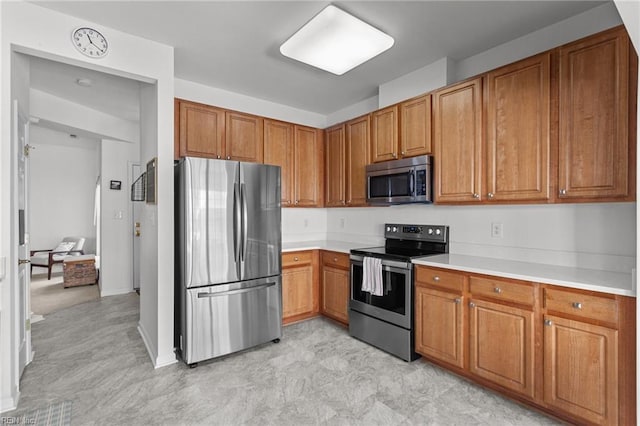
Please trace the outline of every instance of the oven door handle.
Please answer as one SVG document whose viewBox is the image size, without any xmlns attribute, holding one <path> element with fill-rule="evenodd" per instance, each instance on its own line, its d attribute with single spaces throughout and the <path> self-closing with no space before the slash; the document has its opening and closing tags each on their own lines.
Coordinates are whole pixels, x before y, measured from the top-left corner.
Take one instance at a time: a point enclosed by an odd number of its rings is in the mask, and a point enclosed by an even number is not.
<svg viewBox="0 0 640 426">
<path fill-rule="evenodd" d="M 397 261 L 386 259 L 382 259 L 382 269 L 385 271 L 389 271 L 400 270 L 404 271 L 412 269 L 412 264 L 409 262 L 405 262 Z M 350 259 L 352 264 L 362 265 L 365 256 L 355 255 L 351 254 Z"/>
</svg>

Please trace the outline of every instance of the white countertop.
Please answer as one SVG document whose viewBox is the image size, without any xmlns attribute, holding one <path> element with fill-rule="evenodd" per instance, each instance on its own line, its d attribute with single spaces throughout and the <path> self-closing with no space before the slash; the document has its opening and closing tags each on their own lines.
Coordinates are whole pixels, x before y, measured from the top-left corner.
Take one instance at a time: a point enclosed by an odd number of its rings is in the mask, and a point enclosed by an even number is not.
<svg viewBox="0 0 640 426">
<path fill-rule="evenodd" d="M 288 242 L 282 243 L 282 252 L 286 252 L 308 250 L 318 249 L 323 250 L 327 250 L 345 253 L 349 253 L 351 249 L 355 248 L 368 247 L 373 246 L 355 242 L 349 242 L 326 240 L 314 240 L 316 241 Z"/>
<path fill-rule="evenodd" d="M 636 297 L 636 291 L 634 287 L 631 273 L 624 273 L 567 267 L 551 265 L 472 256 L 451 254 L 444 254 L 420 258 L 412 260 L 415 264 L 497 276 L 501 277 L 556 285 L 573 288 Z"/>
</svg>

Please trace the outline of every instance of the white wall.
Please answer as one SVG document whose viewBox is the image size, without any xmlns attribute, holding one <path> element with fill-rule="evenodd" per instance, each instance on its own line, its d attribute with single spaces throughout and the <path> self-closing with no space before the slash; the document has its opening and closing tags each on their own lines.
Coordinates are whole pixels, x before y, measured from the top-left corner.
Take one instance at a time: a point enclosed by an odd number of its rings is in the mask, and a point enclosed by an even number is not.
<svg viewBox="0 0 640 426">
<path fill-rule="evenodd" d="M 291 242 L 321 240 L 327 239 L 327 213 L 330 209 L 308 208 L 283 208 L 281 217 L 282 227 L 282 243 Z"/>
<path fill-rule="evenodd" d="M 189 81 L 175 78 L 175 95 L 176 97 L 219 107 L 295 123 L 318 128 L 322 128 L 326 127 L 326 117 L 320 114 L 295 108 L 269 101 L 235 93 Z"/>
<path fill-rule="evenodd" d="M 500 258 L 591 269 L 598 269 L 630 273 L 635 266 L 636 203 L 599 203 L 592 204 L 473 206 L 406 205 L 382 208 L 328 209 L 327 222 L 328 237 L 335 240 L 361 242 L 383 242 L 383 223 L 405 223 L 450 225 L 450 253 Z M 491 223 L 503 224 L 503 238 L 491 238 Z"/>
<path fill-rule="evenodd" d="M 0 195 L 3 206 L 13 212 L 11 161 L 11 125 L 10 114 L 11 82 L 19 77 L 12 65 L 16 60 L 11 52 L 20 52 L 135 79 L 157 85 L 157 110 L 154 114 L 157 138 L 143 142 L 154 145 L 151 149 L 156 151 L 159 163 L 158 204 L 154 207 L 157 212 L 158 224 L 157 233 L 173 227 L 173 103 L 174 91 L 173 48 L 145 39 L 127 34 L 77 18 L 59 13 L 25 2 L 0 2 L 1 15 L 0 30 L 0 100 L 3 112 L 0 123 L 0 151 Z M 169 236 L 159 235 L 155 265 L 143 265 L 143 269 L 156 268 L 157 281 L 153 283 L 159 295 L 168 294 L 153 300 L 143 293 L 140 297 L 141 311 L 143 306 L 156 314 L 140 319 L 139 329 L 158 329 L 153 333 L 147 333 L 146 338 L 152 342 L 146 348 L 154 347 L 155 351 L 149 354 L 155 366 L 175 360 L 172 341 L 173 331 L 173 320 L 162 319 L 162 326 L 158 327 L 160 313 L 173 312 L 173 236 L 171 232 Z M 6 327 L 5 318 L 14 322 L 17 318 L 17 304 L 3 294 L 12 295 L 17 285 L 17 269 L 12 265 L 17 264 L 15 218 L 4 213 L 0 218 L 0 258 L 7 257 L 7 265 L 11 265 L 3 282 L 2 315 L 0 333 L 0 347 L 3 358 L 2 372 L 3 378 L 0 390 L 1 411 L 9 409 L 19 395 L 16 374 L 18 364 L 4 361 L 18 350 L 14 340 L 6 330 L 16 329 L 10 325 Z M 85 57 L 74 49 L 70 40 L 71 30 L 84 25 L 93 25 L 110 40 L 110 53 L 97 61 Z"/>
<path fill-rule="evenodd" d="M 94 225 L 94 201 L 96 181 L 99 174 L 98 153 L 98 141 L 79 137 L 73 140 L 68 134 L 31 124 L 30 143 L 36 148 L 30 151 L 30 221 L 31 229 L 30 237 L 31 249 L 52 249 L 66 236 L 80 236 L 86 238 L 84 253 L 95 253 L 96 241 L 96 229 Z"/>
<path fill-rule="evenodd" d="M 130 192 L 128 184 L 129 162 L 139 160 L 140 150 L 139 144 L 105 139 L 101 141 L 100 155 L 101 167 L 101 236 L 100 283 L 101 297 L 125 293 L 133 291 L 133 279 L 132 258 L 133 236 L 130 200 Z M 110 180 L 120 181 L 122 185 L 121 190 L 110 190 Z"/>
</svg>

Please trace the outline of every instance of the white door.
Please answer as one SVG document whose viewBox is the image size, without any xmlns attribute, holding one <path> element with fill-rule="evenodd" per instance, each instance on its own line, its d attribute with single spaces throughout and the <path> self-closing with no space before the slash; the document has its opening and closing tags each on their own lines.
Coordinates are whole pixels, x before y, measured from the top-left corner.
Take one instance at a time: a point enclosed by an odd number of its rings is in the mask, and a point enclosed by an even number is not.
<svg viewBox="0 0 640 426">
<path fill-rule="evenodd" d="M 29 234 L 29 199 L 28 195 L 29 185 L 29 122 L 24 113 L 20 110 L 17 100 L 14 100 L 13 107 L 13 138 L 16 149 L 17 164 L 15 169 L 17 173 L 16 186 L 18 230 L 18 287 L 17 297 L 19 321 L 19 373 L 21 377 L 26 365 L 32 361 L 30 310 L 30 268 L 29 261 L 30 257 Z"/>
</svg>

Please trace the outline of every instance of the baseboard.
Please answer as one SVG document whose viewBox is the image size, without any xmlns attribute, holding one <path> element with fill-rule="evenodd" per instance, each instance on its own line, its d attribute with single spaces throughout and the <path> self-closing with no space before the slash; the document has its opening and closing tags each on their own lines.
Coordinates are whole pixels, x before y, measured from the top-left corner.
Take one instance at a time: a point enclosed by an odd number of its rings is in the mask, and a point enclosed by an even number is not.
<svg viewBox="0 0 640 426">
<path fill-rule="evenodd" d="M 111 289 L 104 291 L 102 287 L 100 289 L 100 293 L 101 297 L 106 297 L 110 296 L 121 295 L 130 293 L 134 291 L 132 288 L 128 287 L 127 288 Z"/>
<path fill-rule="evenodd" d="M 156 349 L 141 323 L 139 321 L 137 329 L 144 343 L 153 364 L 155 369 L 161 368 L 175 363 L 177 362 L 176 356 L 173 352 L 162 356 L 159 356 Z"/>
<path fill-rule="evenodd" d="M 15 386 L 12 390 L 12 395 L 10 397 L 4 398 L 0 400 L 0 413 L 3 413 L 17 409 L 20 396 L 20 391 Z M 0 421 L 1 423 L 1 418 Z"/>
</svg>

